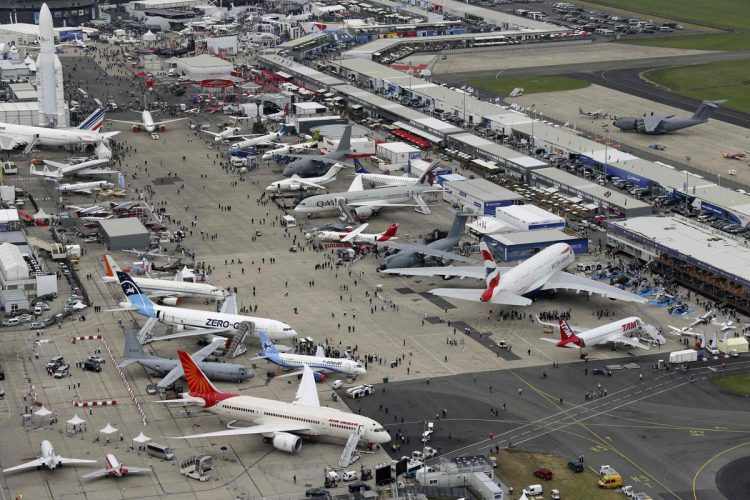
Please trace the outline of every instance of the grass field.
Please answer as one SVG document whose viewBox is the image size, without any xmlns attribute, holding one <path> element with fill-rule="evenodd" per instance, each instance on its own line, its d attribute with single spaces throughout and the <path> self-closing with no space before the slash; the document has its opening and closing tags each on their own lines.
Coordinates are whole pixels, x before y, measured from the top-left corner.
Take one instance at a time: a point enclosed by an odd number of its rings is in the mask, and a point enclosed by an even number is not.
<svg viewBox="0 0 750 500">
<path fill-rule="evenodd" d="M 714 384 L 727 391 L 740 396 L 750 396 L 750 373 L 742 373 L 738 374 L 734 374 L 730 375 L 713 377 L 711 380 Z"/>
<path fill-rule="evenodd" d="M 742 60 L 738 61 L 727 61 L 698 65 L 654 70 L 646 73 L 646 78 L 670 89 L 676 93 L 702 100 L 711 100 L 724 99 L 728 101 L 722 105 L 739 111 L 750 112 L 750 60 Z"/>
<path fill-rule="evenodd" d="M 525 94 L 571 90 L 581 89 L 586 87 L 590 84 L 586 81 L 560 76 L 537 76 L 510 78 L 501 77 L 497 79 L 494 75 L 485 77 L 468 79 L 468 84 L 473 87 L 491 93 L 502 96 L 506 96 L 515 88 L 523 88 Z"/>
<path fill-rule="evenodd" d="M 502 450 L 497 456 L 498 472 L 504 481 L 514 488 L 515 493 L 513 498 L 517 498 L 523 488 L 531 484 L 543 484 L 546 499 L 550 489 L 559 489 L 562 498 L 581 500 L 622 500 L 623 496 L 615 491 L 603 490 L 597 487 L 598 476 L 587 469 L 583 473 L 575 474 L 567 468 L 567 460 L 551 455 L 512 450 Z M 534 470 L 542 467 L 550 469 L 554 475 L 552 481 L 544 481 L 533 476 Z"/>
</svg>

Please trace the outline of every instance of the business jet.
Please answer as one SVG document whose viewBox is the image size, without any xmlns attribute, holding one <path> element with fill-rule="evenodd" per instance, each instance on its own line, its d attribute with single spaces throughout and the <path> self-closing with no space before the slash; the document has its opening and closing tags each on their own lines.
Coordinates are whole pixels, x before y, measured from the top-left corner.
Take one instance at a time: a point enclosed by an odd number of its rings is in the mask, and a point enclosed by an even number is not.
<svg viewBox="0 0 750 500">
<path fill-rule="evenodd" d="M 388 241 L 394 238 L 400 225 L 395 223 L 388 226 L 386 230 L 380 233 L 362 233 L 368 226 L 367 222 L 356 228 L 349 231 L 334 231 L 326 230 L 314 232 L 306 234 L 306 238 L 329 242 L 354 243 L 362 243 L 371 244 Z"/>
<path fill-rule="evenodd" d="M 259 136 L 249 138 L 233 144 L 231 146 L 232 149 L 242 149 L 254 146 L 274 144 L 281 140 L 282 137 L 287 134 L 286 124 L 282 124 L 280 128 L 275 132 Z"/>
<path fill-rule="evenodd" d="M 630 302 L 645 303 L 645 299 L 635 294 L 563 271 L 575 260 L 574 252 L 568 244 L 558 243 L 548 247 L 514 267 L 498 267 L 490 250 L 483 240 L 480 244 L 481 254 L 484 262 L 484 266 L 456 266 L 384 269 L 381 273 L 417 276 L 434 276 L 485 279 L 485 289 L 438 288 L 429 291 L 435 295 L 469 301 L 518 306 L 529 306 L 533 301 L 524 296 L 536 291 L 555 290 L 572 290 Z"/>
<path fill-rule="evenodd" d="M 319 142 L 314 140 L 312 141 L 295 144 L 283 144 L 278 147 L 265 152 L 260 159 L 265 160 L 270 160 L 278 156 L 283 156 L 298 150 L 304 150 L 309 149 L 315 147 Z"/>
<path fill-rule="evenodd" d="M 95 464 L 96 460 L 79 459 L 71 458 L 66 458 L 56 454 L 52 444 L 47 440 L 41 441 L 41 456 L 31 461 L 9 468 L 3 469 L 3 473 L 7 473 L 26 470 L 34 468 L 38 469 L 45 468 L 49 470 L 53 470 L 64 465 Z"/>
<path fill-rule="evenodd" d="M 334 163 L 324 175 L 318 177 L 302 178 L 296 175 L 276 181 L 267 186 L 265 190 L 272 193 L 295 192 L 314 190 L 326 190 L 325 185 L 333 182 L 340 171 L 347 167 L 340 163 Z"/>
<path fill-rule="evenodd" d="M 559 320 L 560 341 L 546 338 L 541 339 L 545 341 L 555 343 L 558 347 L 575 348 L 582 348 L 610 344 L 622 344 L 647 350 L 650 349 L 645 344 L 641 343 L 637 334 L 643 330 L 643 321 L 638 317 L 629 317 L 586 330 L 581 330 L 571 327 L 566 320 Z"/>
<path fill-rule="evenodd" d="M 82 176 L 80 177 L 116 174 L 116 170 L 105 168 L 96 168 L 102 165 L 109 163 L 109 159 L 88 159 L 77 163 L 73 162 L 67 163 L 63 163 L 50 160 L 43 160 L 43 167 L 39 168 L 33 163 L 30 168 L 30 175 L 45 177 L 49 179 L 61 179 L 67 176 Z"/>
<path fill-rule="evenodd" d="M 179 333 L 150 338 L 149 341 L 169 340 L 180 338 L 226 333 L 232 334 L 238 331 L 244 323 L 251 323 L 255 326 L 254 335 L 259 330 L 265 330 L 273 340 L 291 339 L 297 335 L 296 331 L 285 323 L 271 319 L 241 315 L 237 313 L 237 303 L 235 295 L 230 295 L 223 303 L 220 312 L 155 305 L 142 291 L 136 281 L 124 272 L 116 271 L 115 273 L 128 302 L 122 305 L 124 310 L 134 311 L 143 316 L 166 324 L 173 325 L 182 330 L 189 330 Z"/>
<path fill-rule="evenodd" d="M 57 191 L 61 193 L 91 194 L 95 191 L 99 191 L 114 188 L 113 184 L 107 181 L 94 181 L 90 182 L 70 183 L 61 184 L 57 187 Z"/>
<path fill-rule="evenodd" d="M 213 136 L 215 142 L 221 142 L 225 140 L 250 137 L 251 136 L 245 135 L 240 135 L 241 129 L 240 127 L 225 127 L 222 131 L 218 133 L 206 130 L 201 130 L 202 132 L 207 134 Z"/>
<path fill-rule="evenodd" d="M 366 370 L 362 362 L 346 358 L 331 358 L 325 356 L 325 349 L 321 346 L 317 347 L 315 355 L 308 355 L 279 352 L 274 344 L 269 340 L 267 335 L 262 330 L 259 334 L 262 351 L 254 359 L 264 359 L 286 370 L 296 370 L 284 376 L 301 374 L 304 367 L 309 367 L 313 372 L 316 383 L 324 381 L 328 374 L 339 373 L 351 378 L 366 374 Z"/>
<path fill-rule="evenodd" d="M 108 453 L 105 456 L 105 461 L 106 467 L 102 469 L 99 469 L 88 474 L 81 476 L 82 479 L 87 480 L 97 479 L 105 477 L 120 478 L 130 475 L 143 474 L 152 472 L 152 468 L 135 467 L 127 466 L 121 463 L 114 454 Z"/>
<path fill-rule="evenodd" d="M 146 278 L 134 277 L 133 279 L 137 285 L 153 299 L 158 299 L 163 305 L 176 306 L 180 298 L 189 296 L 205 298 L 214 301 L 224 300 L 227 296 L 226 290 L 207 283 L 197 283 L 178 279 L 179 273 L 172 280 L 166 279 Z M 105 273 L 103 280 L 107 282 L 117 282 L 115 273 L 122 270 L 112 256 L 106 254 L 103 258 Z"/>
<path fill-rule="evenodd" d="M 298 452 L 302 445 L 302 437 L 324 437 L 348 440 L 353 433 L 357 433 L 359 440 L 369 444 L 384 444 L 390 441 L 390 435 L 380 423 L 367 417 L 333 408 L 321 406 L 315 383 L 314 371 L 308 366 L 303 366 L 302 375 L 295 399 L 291 403 L 221 391 L 212 384 L 186 352 L 178 351 L 189 390 L 181 399 L 162 401 L 166 403 L 176 403 L 199 406 L 228 420 L 249 422 L 254 425 L 239 427 L 229 426 L 227 430 L 177 437 L 173 438 L 178 439 L 229 437 L 248 435 L 262 435 L 269 438 L 274 448 L 292 454 Z"/>
<path fill-rule="evenodd" d="M 186 117 L 155 122 L 150 111 L 144 109 L 141 113 L 141 121 L 137 122 L 131 121 L 110 119 L 109 121 L 116 123 L 121 123 L 131 125 L 133 131 L 137 132 L 143 129 L 150 133 L 155 132 L 158 127 L 159 131 L 165 131 L 165 124 L 172 123 L 189 119 Z"/>
<path fill-rule="evenodd" d="M 107 132 L 98 132 L 104 120 L 104 111 L 97 109 L 76 128 L 52 128 L 22 125 L 0 122 L 0 150 L 13 150 L 25 146 L 25 153 L 29 152 L 36 146 L 48 146 L 89 145 L 102 145 L 120 133 L 119 131 Z"/>
</svg>

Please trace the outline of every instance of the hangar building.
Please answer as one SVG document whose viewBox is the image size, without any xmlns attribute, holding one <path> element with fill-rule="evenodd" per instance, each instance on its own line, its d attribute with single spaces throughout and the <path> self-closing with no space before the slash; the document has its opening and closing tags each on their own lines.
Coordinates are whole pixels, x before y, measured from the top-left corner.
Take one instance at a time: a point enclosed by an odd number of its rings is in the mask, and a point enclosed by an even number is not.
<svg viewBox="0 0 750 500">
<path fill-rule="evenodd" d="M 105 245 L 108 250 L 124 250 L 129 249 L 144 250 L 148 249 L 150 241 L 150 231 L 142 224 L 138 218 L 133 217 L 131 218 L 112 219 L 100 221 L 100 235 Z"/>
</svg>

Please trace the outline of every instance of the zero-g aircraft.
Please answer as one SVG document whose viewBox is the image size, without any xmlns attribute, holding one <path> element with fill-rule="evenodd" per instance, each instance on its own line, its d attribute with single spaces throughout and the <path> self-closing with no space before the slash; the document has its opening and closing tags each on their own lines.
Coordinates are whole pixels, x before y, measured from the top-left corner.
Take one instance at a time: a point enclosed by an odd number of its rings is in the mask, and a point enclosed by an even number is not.
<svg viewBox="0 0 750 500">
<path fill-rule="evenodd" d="M 230 424 L 226 430 L 179 437 L 178 439 L 229 437 L 248 435 L 261 435 L 269 439 L 275 449 L 292 454 L 298 452 L 302 445 L 302 437 L 326 437 L 348 440 L 353 433 L 358 433 L 360 441 L 370 444 L 384 444 L 390 441 L 390 435 L 379 422 L 364 416 L 320 405 L 313 371 L 309 366 L 305 366 L 294 401 L 290 403 L 218 390 L 185 352 L 178 351 L 188 385 L 189 391 L 180 399 L 159 402 L 197 405 L 228 420 L 249 422 L 253 425 L 235 427 Z"/>
<path fill-rule="evenodd" d="M 163 377 L 156 385 L 160 388 L 168 388 L 184 375 L 181 365 L 177 359 L 165 358 L 146 354 L 137 337 L 137 332 L 130 331 L 125 333 L 125 341 L 123 361 L 118 364 L 118 368 L 124 368 L 132 364 L 139 364 L 149 372 L 156 373 Z M 191 357 L 204 371 L 211 380 L 233 382 L 243 382 L 253 377 L 255 373 L 241 364 L 205 361 L 206 358 L 212 354 L 219 348 L 226 345 L 227 339 L 218 337 L 212 342 L 195 353 Z"/>
<path fill-rule="evenodd" d="M 148 339 L 151 341 L 168 340 L 187 337 L 226 333 L 232 334 L 238 331 L 244 323 L 252 323 L 255 327 L 255 335 L 261 329 L 267 331 L 271 339 L 276 340 L 293 338 L 297 335 L 296 331 L 289 325 L 280 321 L 266 318 L 238 315 L 237 310 L 236 296 L 231 295 L 222 303 L 221 312 L 165 306 L 155 304 L 144 294 L 136 283 L 128 274 L 118 271 L 116 275 L 127 300 L 123 310 L 130 310 L 150 319 L 174 326 L 185 331 L 171 335 L 164 335 Z M 153 322 L 147 321 L 143 328 L 148 330 L 153 326 Z"/>
<path fill-rule="evenodd" d="M 433 186 L 434 177 L 432 173 L 436 166 L 434 163 L 419 179 L 415 185 L 405 185 L 363 190 L 350 190 L 346 192 L 331 193 L 316 195 L 303 199 L 294 209 L 295 214 L 309 217 L 322 216 L 328 213 L 337 212 L 356 220 L 365 220 L 377 213 L 384 208 L 393 208 L 414 207 L 416 211 L 425 214 L 430 214 L 431 210 L 423 198 L 423 194 L 442 191 L 442 188 Z"/>
<path fill-rule="evenodd" d="M 485 289 L 441 288 L 430 290 L 432 294 L 445 297 L 470 301 L 519 306 L 529 306 L 533 301 L 524 296 L 537 291 L 554 290 L 570 290 L 578 292 L 585 292 L 623 301 L 645 303 L 645 299 L 635 294 L 583 277 L 563 271 L 575 260 L 574 252 L 568 244 L 558 243 L 548 247 L 514 267 L 498 267 L 490 250 L 483 240 L 480 244 L 481 254 L 484 262 L 484 266 L 455 266 L 387 269 L 383 273 L 417 276 L 434 276 L 485 279 Z"/>
<path fill-rule="evenodd" d="M 644 134 L 651 135 L 665 134 L 707 122 L 710 117 L 719 107 L 720 101 L 703 101 L 691 118 L 686 117 L 680 118 L 673 115 L 658 115 L 653 113 L 645 114 L 641 117 L 622 117 L 614 120 L 613 125 L 624 131 L 633 131 Z"/>
</svg>

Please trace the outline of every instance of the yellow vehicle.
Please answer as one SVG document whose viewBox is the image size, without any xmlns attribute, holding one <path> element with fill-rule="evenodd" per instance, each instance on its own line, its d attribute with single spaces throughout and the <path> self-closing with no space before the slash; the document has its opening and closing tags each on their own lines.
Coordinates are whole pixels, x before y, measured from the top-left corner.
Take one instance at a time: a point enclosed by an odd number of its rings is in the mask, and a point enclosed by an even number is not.
<svg viewBox="0 0 750 500">
<path fill-rule="evenodd" d="M 623 487 L 623 481 L 621 476 L 617 473 L 613 474 L 608 474 L 603 476 L 598 482 L 598 487 L 606 489 L 615 489 Z"/>
</svg>

